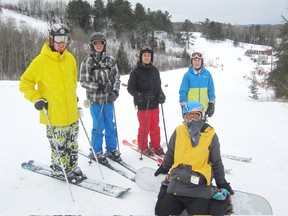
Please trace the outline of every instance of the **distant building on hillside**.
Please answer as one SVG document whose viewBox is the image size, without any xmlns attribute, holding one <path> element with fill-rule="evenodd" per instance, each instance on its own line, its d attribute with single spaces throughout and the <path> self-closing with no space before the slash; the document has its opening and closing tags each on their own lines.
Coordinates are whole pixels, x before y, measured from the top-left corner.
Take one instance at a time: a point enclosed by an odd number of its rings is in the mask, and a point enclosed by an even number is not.
<svg viewBox="0 0 288 216">
<path fill-rule="evenodd" d="M 259 64 L 267 64 L 268 62 L 268 56 L 271 56 L 272 54 L 272 49 L 266 49 L 262 50 L 256 49 L 248 49 L 245 53 L 244 55 L 251 57 L 251 61 L 252 59 L 253 61 L 258 63 Z"/>
<path fill-rule="evenodd" d="M 270 49 L 261 50 L 253 49 L 248 49 L 245 53 L 246 56 L 252 57 L 254 55 L 265 55 L 269 56 L 267 55 L 272 55 L 272 50 Z"/>
</svg>

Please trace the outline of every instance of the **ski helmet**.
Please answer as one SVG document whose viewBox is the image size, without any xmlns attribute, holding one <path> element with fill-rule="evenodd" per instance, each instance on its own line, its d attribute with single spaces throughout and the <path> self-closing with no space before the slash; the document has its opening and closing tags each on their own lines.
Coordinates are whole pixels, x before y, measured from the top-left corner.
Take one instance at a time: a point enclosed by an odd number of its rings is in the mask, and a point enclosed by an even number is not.
<svg viewBox="0 0 288 216">
<path fill-rule="evenodd" d="M 59 23 L 55 23 L 50 26 L 51 27 L 49 33 L 50 43 L 53 43 L 55 39 L 55 36 L 67 36 L 67 40 L 66 42 L 68 43 L 70 39 L 70 30 L 68 26 L 64 24 Z"/>
<path fill-rule="evenodd" d="M 153 49 L 151 45 L 147 44 L 146 44 L 144 45 L 143 45 L 140 51 L 140 62 L 142 62 L 142 57 L 143 53 L 147 53 L 147 52 L 151 54 L 151 63 L 153 63 Z"/>
<path fill-rule="evenodd" d="M 203 57 L 202 53 L 198 52 L 194 52 L 191 54 L 190 61 L 192 66 L 193 66 L 192 61 L 192 60 L 196 58 L 201 59 L 202 63 L 201 61 L 201 68 L 203 65 Z"/>
<path fill-rule="evenodd" d="M 192 102 L 189 102 L 185 105 L 184 105 L 182 109 L 183 109 L 183 115 L 184 117 L 187 113 L 192 112 L 198 112 L 202 115 L 200 116 L 203 116 L 204 110 L 204 109 L 203 105 L 199 102 L 195 101 L 190 101 Z"/>
<path fill-rule="evenodd" d="M 94 46 L 94 41 L 98 41 L 99 40 L 104 42 L 104 46 L 103 53 L 106 49 L 106 37 L 100 32 L 93 32 L 90 37 L 90 46 L 93 51 L 95 51 Z"/>
</svg>

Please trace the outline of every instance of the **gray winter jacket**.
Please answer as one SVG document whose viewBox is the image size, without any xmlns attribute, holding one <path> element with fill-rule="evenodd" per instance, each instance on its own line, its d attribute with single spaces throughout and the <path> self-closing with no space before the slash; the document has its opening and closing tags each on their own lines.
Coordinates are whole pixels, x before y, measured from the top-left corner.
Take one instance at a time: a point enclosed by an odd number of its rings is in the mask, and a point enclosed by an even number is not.
<svg viewBox="0 0 288 216">
<path fill-rule="evenodd" d="M 177 136 L 176 129 L 169 140 L 168 148 L 163 162 L 161 166 L 165 169 L 170 171 L 170 182 L 167 189 L 167 193 L 170 193 L 178 196 L 199 197 L 207 198 L 211 198 L 211 183 L 208 187 L 206 178 L 201 173 L 193 171 L 193 167 L 191 170 L 191 165 L 181 164 L 172 170 L 170 169 L 174 163 L 174 155 L 175 147 Z M 217 185 L 220 184 L 226 183 L 223 163 L 222 162 L 220 151 L 220 144 L 218 140 L 218 136 L 215 133 L 212 139 L 209 149 L 209 155 L 208 161 L 212 167 L 212 180 L 214 176 Z M 206 128 L 211 126 L 205 123 L 201 130 L 201 134 L 200 136 L 204 133 Z M 200 179 L 198 184 L 193 184 L 193 175 Z M 198 145 L 201 145 L 201 137 L 200 141 Z M 201 157 L 201 155 L 198 156 Z M 190 159 L 193 160 L 193 158 Z"/>
</svg>

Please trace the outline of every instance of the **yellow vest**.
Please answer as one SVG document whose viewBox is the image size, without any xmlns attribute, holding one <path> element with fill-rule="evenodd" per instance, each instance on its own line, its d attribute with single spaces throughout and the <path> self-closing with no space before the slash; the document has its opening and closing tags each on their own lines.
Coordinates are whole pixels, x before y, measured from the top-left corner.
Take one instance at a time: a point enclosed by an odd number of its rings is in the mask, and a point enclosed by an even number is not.
<svg viewBox="0 0 288 216">
<path fill-rule="evenodd" d="M 174 163 L 171 168 L 172 172 L 174 168 L 181 164 L 186 165 L 191 165 L 194 172 L 198 172 L 205 176 L 207 182 L 207 186 L 211 185 L 212 177 L 212 169 L 211 165 L 209 161 L 209 148 L 213 137 L 215 133 L 214 129 L 211 127 L 207 127 L 204 132 L 201 133 L 198 145 L 196 147 L 192 147 L 192 143 L 186 124 L 182 124 L 176 128 L 176 137 L 174 157 Z"/>
</svg>

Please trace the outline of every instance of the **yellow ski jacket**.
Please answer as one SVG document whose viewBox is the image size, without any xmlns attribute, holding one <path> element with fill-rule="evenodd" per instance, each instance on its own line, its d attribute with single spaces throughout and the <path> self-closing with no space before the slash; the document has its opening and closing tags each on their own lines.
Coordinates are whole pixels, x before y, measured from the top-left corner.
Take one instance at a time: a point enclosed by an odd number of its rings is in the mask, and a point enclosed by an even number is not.
<svg viewBox="0 0 288 216">
<path fill-rule="evenodd" d="M 25 98 L 34 103 L 37 99 L 43 98 L 48 101 L 48 114 L 50 122 L 52 126 L 66 126 L 76 122 L 79 118 L 78 111 L 76 90 L 77 88 L 77 67 L 75 58 L 70 52 L 66 50 L 61 54 L 58 52 L 53 52 L 46 41 L 40 53 L 31 63 L 21 77 L 20 80 L 19 90 L 23 93 Z M 40 123 L 47 124 L 46 118 L 43 111 L 40 111 Z"/>
</svg>

